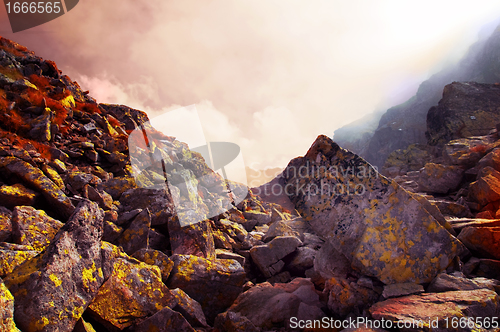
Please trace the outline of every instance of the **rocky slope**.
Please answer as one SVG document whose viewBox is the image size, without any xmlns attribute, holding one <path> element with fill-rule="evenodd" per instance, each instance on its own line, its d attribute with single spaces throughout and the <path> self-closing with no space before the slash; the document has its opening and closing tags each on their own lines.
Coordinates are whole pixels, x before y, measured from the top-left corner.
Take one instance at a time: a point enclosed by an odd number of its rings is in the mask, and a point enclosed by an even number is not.
<svg viewBox="0 0 500 332">
<path fill-rule="evenodd" d="M 338 144 L 359 154 L 371 163 L 381 168 L 391 152 L 400 149 L 404 149 L 413 144 L 427 144 L 425 133 L 427 129 L 426 123 L 428 110 L 437 104 L 442 97 L 444 86 L 455 81 L 471 81 L 483 83 L 494 83 L 500 81 L 500 68 L 498 64 L 498 55 L 500 51 L 500 26 L 489 37 L 472 45 L 465 56 L 459 63 L 436 74 L 421 84 L 416 94 L 406 102 L 389 109 L 384 114 L 376 113 L 361 120 L 364 127 L 373 128 L 373 130 L 367 130 L 362 138 L 358 138 L 359 125 L 349 125 L 334 132 L 334 139 Z"/>
<path fill-rule="evenodd" d="M 417 194 L 408 174 L 392 180 L 381 175 L 362 158 L 342 148 L 323 135 L 318 137 L 305 156 L 293 159 L 283 173 L 268 184 L 252 190 L 223 179 L 206 166 L 202 157 L 174 138 L 153 130 L 145 113 L 124 106 L 99 104 L 59 71 L 53 62 L 41 59 L 23 47 L 5 39 L 0 39 L 0 331 L 314 331 L 321 319 L 322 327 L 340 330 L 337 324 L 360 317 L 369 324 L 382 319 L 392 322 L 420 318 L 424 325 L 413 330 L 430 330 L 435 322 L 442 327 L 454 320 L 500 317 L 499 281 L 500 257 L 496 240 L 499 224 L 496 218 L 500 200 L 500 165 L 495 154 L 500 143 L 496 134 L 462 141 L 447 148 L 449 163 L 429 164 L 419 173 L 419 184 L 428 194 Z M 428 193 L 442 194 L 444 189 L 455 196 L 435 198 Z M 467 325 L 462 331 L 482 330 L 477 326 Z"/>
</svg>

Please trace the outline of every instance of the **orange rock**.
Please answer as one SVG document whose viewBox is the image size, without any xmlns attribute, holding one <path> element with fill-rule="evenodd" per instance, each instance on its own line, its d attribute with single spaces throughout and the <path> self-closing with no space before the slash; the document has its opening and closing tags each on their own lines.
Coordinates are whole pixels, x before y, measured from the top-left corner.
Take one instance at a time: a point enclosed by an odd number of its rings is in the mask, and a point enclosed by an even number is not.
<svg viewBox="0 0 500 332">
<path fill-rule="evenodd" d="M 500 227 L 466 227 L 459 233 L 458 239 L 462 241 L 469 249 L 478 253 L 488 258 L 493 258 L 500 259 Z"/>
<path fill-rule="evenodd" d="M 485 211 L 479 212 L 476 216 L 476 218 L 487 219 L 495 219 L 495 218 L 491 211 L 487 210 Z"/>
<path fill-rule="evenodd" d="M 500 200 L 500 172 L 495 171 L 492 167 L 487 167 L 482 170 L 484 176 L 480 176 L 478 180 L 470 184 L 469 189 L 469 199 L 476 201 L 483 206 L 495 201 Z"/>
<path fill-rule="evenodd" d="M 500 314 L 499 297 L 494 291 L 487 289 L 477 289 L 479 290 L 459 291 L 452 291 L 440 293 L 430 293 L 393 298 L 374 304 L 369 310 L 372 316 L 376 320 L 389 320 L 393 322 L 402 321 L 417 321 L 421 322 L 421 326 L 408 329 L 414 331 L 435 331 L 438 326 L 444 330 L 452 330 L 452 319 L 457 319 L 471 317 L 496 317 Z"/>
</svg>

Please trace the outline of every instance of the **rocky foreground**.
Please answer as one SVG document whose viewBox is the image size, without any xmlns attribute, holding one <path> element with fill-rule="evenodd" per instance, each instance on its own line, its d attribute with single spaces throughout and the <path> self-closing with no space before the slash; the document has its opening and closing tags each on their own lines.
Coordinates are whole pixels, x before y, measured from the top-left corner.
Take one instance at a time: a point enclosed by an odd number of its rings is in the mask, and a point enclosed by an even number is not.
<svg viewBox="0 0 500 332">
<path fill-rule="evenodd" d="M 500 312 L 500 248 L 498 244 L 500 221 L 500 142 L 496 130 L 487 136 L 448 142 L 437 155 L 421 149 L 429 162 L 413 171 L 407 169 L 408 160 L 388 166 L 395 180 L 380 175 L 369 163 L 320 135 L 304 157 L 293 159 L 281 175 L 266 185 L 250 190 L 241 185 L 225 181 L 205 165 L 203 158 L 182 143 L 151 128 L 145 113 L 124 106 L 99 104 L 59 71 L 54 63 L 38 57 L 18 44 L 0 39 L 0 331 L 241 331 L 342 330 L 342 322 L 363 318 L 367 323 L 420 320 L 423 325 L 405 330 L 495 330 Z M 151 139 L 145 145 L 133 135 L 136 129 L 148 131 Z M 159 156 L 157 164 L 147 164 L 150 155 Z M 392 159 L 399 161 L 408 156 L 402 152 Z M 184 220 L 203 220 L 185 226 Z M 165 177 L 176 180 L 166 187 Z"/>
</svg>

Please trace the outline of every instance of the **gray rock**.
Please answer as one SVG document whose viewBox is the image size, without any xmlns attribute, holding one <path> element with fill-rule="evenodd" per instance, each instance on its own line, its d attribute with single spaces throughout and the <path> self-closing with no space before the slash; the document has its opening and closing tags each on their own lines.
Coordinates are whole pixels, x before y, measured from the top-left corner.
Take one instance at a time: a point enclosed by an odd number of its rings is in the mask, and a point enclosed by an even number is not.
<svg viewBox="0 0 500 332">
<path fill-rule="evenodd" d="M 297 249 L 302 243 L 298 238 L 287 236 L 285 237 L 277 237 L 267 244 L 263 245 L 254 246 L 250 251 L 252 259 L 264 275 L 268 278 L 280 272 L 284 265 L 284 262 L 280 260 Z"/>
<path fill-rule="evenodd" d="M 407 295 L 423 293 L 424 289 L 422 285 L 418 284 L 410 283 L 400 283 L 394 284 L 385 285 L 383 291 L 382 296 L 386 299 L 394 297 L 398 297 Z"/>
<path fill-rule="evenodd" d="M 464 169 L 458 166 L 427 163 L 421 171 L 418 179 L 419 189 L 421 191 L 432 193 L 445 194 L 457 188 L 462 180 L 464 172 Z"/>
</svg>

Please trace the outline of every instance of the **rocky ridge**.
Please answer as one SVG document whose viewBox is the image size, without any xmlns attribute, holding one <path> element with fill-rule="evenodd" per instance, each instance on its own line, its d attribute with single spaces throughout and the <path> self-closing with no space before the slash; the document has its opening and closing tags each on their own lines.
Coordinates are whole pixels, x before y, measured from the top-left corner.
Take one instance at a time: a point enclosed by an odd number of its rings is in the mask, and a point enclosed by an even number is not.
<svg viewBox="0 0 500 332">
<path fill-rule="evenodd" d="M 156 131 L 149 124 L 145 113 L 125 106 L 99 104 L 60 71 L 53 62 L 42 59 L 16 43 L 0 39 L 0 329 L 6 331 L 286 331 L 303 329 L 314 320 L 338 321 L 358 317 L 395 321 L 418 317 L 428 322 L 429 315 L 443 325 L 446 319 L 500 316 L 499 280 L 500 255 L 496 243 L 498 220 L 484 218 L 496 216 L 500 194 L 496 189 L 500 172 L 496 162 L 497 134 L 472 139 L 444 150 L 454 163 L 433 164 L 423 171 L 421 185 L 431 189 L 433 172 L 445 172 L 440 188 L 450 187 L 446 195 L 459 191 L 455 198 L 417 194 L 408 174 L 394 180 L 381 176 L 369 163 L 320 135 L 305 156 L 293 159 L 281 175 L 266 185 L 249 191 L 244 186 L 226 181 L 208 167 L 201 156 L 176 139 Z M 478 177 L 465 189 L 464 177 Z M 470 152 L 470 147 L 478 142 L 486 146 Z M 173 179 L 167 187 L 165 178 Z"/>
<path fill-rule="evenodd" d="M 390 108 L 385 113 L 377 112 L 368 115 L 354 123 L 345 126 L 335 131 L 334 139 L 340 145 L 360 155 L 372 164 L 382 168 L 386 160 L 392 152 L 400 149 L 404 150 L 413 145 L 427 144 L 427 115 L 430 108 L 436 105 L 443 96 L 443 87 L 455 81 L 466 82 L 475 82 L 492 84 L 498 82 L 500 77 L 498 62 L 498 55 L 500 51 L 500 25 L 487 36 L 484 36 L 471 46 L 468 51 L 458 63 L 442 70 L 421 83 L 416 94 L 407 101 L 399 105 Z M 486 135 L 489 129 L 482 130 L 477 126 L 475 135 Z M 464 132 L 462 137 L 467 137 L 468 133 Z M 365 133 L 360 138 L 360 132 Z"/>
</svg>

